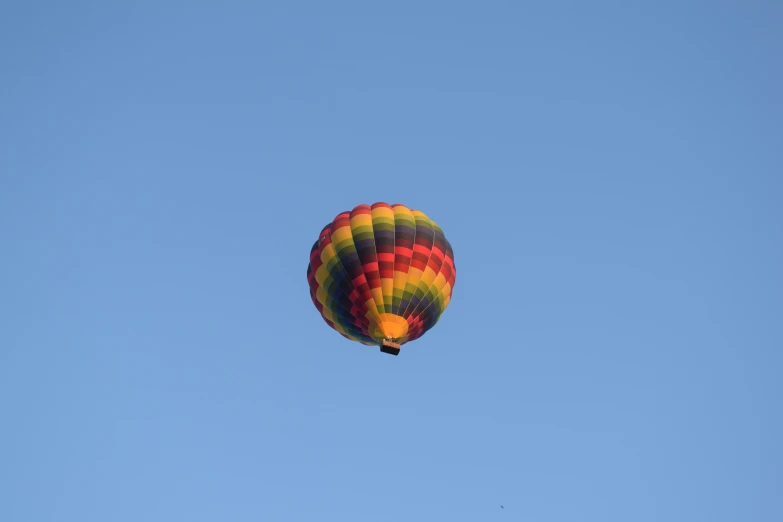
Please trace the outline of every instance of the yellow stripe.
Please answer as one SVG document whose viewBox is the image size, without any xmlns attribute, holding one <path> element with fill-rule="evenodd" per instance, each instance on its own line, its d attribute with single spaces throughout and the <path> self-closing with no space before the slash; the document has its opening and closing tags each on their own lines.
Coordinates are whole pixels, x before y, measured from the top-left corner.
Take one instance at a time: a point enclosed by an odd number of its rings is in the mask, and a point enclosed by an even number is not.
<svg viewBox="0 0 783 522">
<path fill-rule="evenodd" d="M 333 247 L 347 240 L 352 240 L 352 236 L 351 227 L 345 226 L 332 231 L 332 245 Z"/>
</svg>

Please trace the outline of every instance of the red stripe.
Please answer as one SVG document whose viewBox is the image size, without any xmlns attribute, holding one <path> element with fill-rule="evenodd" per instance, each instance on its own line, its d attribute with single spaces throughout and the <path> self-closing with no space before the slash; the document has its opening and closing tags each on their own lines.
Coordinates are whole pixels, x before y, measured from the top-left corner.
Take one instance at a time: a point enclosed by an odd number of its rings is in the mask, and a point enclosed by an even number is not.
<svg viewBox="0 0 783 522">
<path fill-rule="evenodd" d="M 373 261 L 363 264 L 362 266 L 365 273 L 372 273 L 370 272 L 378 271 L 379 267 L 378 263 Z"/>
<path fill-rule="evenodd" d="M 414 247 L 414 253 L 420 253 L 428 257 L 430 257 L 429 256 L 432 250 L 430 246 L 426 246 L 418 244 L 417 243 Z"/>
<path fill-rule="evenodd" d="M 394 266 L 394 270 L 398 272 L 407 273 L 409 269 L 410 265 L 410 261 L 406 262 L 395 263 Z"/>
<path fill-rule="evenodd" d="M 422 261 L 418 259 L 413 259 L 411 262 L 410 266 L 419 270 L 423 272 L 426 268 L 427 264 Z"/>
<path fill-rule="evenodd" d="M 371 215 L 371 207 L 368 205 L 364 204 L 356 207 L 355 207 L 351 213 L 351 217 L 353 217 L 359 215 Z"/>
<path fill-rule="evenodd" d="M 350 226 L 350 212 L 343 212 L 338 214 L 333 221 L 332 226 L 332 230 L 345 226 Z"/>
<path fill-rule="evenodd" d="M 400 255 L 405 256 L 410 258 L 413 254 L 413 249 L 404 247 L 399 245 L 395 247 L 395 251 L 396 255 Z"/>
</svg>

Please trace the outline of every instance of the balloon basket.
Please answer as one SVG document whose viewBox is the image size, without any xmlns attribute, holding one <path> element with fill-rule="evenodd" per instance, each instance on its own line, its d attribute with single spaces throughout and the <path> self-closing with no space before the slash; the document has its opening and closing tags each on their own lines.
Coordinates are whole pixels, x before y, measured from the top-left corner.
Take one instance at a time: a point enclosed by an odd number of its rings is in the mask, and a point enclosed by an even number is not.
<svg viewBox="0 0 783 522">
<path fill-rule="evenodd" d="M 400 351 L 400 344 L 387 340 L 383 340 L 380 348 L 381 352 L 397 356 Z"/>
</svg>

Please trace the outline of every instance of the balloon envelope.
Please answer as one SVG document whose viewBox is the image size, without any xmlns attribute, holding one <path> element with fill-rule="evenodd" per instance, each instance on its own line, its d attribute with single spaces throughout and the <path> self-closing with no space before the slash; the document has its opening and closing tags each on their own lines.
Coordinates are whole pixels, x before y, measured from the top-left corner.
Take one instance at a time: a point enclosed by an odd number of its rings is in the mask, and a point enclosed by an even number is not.
<svg viewBox="0 0 783 522">
<path fill-rule="evenodd" d="M 456 271 L 452 248 L 440 227 L 422 212 L 399 204 L 376 203 L 371 205 L 360 205 L 339 215 L 323 228 L 311 251 L 307 274 L 312 301 L 328 325 L 348 339 L 369 345 L 393 347 L 389 353 L 397 353 L 401 345 L 417 339 L 434 326 L 450 303 L 456 278 Z"/>
</svg>

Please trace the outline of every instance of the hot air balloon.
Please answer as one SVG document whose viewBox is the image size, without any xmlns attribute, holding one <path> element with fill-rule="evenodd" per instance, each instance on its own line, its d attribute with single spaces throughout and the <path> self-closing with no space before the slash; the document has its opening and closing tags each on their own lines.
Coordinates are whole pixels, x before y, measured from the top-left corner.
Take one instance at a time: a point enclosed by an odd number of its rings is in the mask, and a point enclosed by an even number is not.
<svg viewBox="0 0 783 522">
<path fill-rule="evenodd" d="M 401 345 L 418 339 L 436 324 L 450 303 L 456 277 L 453 251 L 441 228 L 424 213 L 399 204 L 391 205 L 379 202 L 372 205 L 363 204 L 340 214 L 323 228 L 311 250 L 307 276 L 312 301 L 326 323 L 346 338 L 370 346 L 379 346 L 382 352 L 398 356 Z"/>
</svg>

